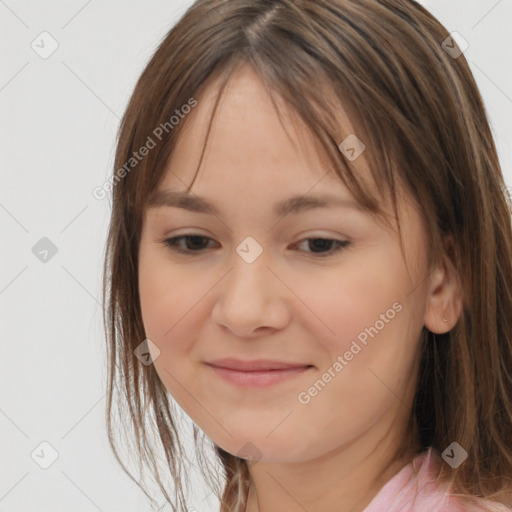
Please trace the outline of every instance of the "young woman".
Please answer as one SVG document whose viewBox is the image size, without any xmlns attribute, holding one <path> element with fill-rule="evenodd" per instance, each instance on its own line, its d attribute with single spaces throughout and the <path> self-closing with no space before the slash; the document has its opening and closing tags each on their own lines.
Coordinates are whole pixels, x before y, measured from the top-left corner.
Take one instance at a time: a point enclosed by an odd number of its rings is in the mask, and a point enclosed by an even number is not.
<svg viewBox="0 0 512 512">
<path fill-rule="evenodd" d="M 108 426 L 110 443 L 117 457 L 113 402 L 116 388 L 124 426 L 132 426 L 140 464 L 149 467 L 173 510 L 190 510 L 183 487 L 192 469 L 185 459 L 173 399 L 193 421 L 196 442 L 203 432 L 211 442 L 224 473 L 216 476 L 221 511 L 271 512 L 280 510 L 338 512 L 512 510 L 512 232 L 510 203 L 482 100 L 467 63 L 455 40 L 429 12 L 411 0 L 198 0 L 167 34 L 139 79 L 120 128 L 112 185 L 113 205 L 104 272 L 104 295 L 109 356 Z M 175 494 L 170 497 L 159 463 L 164 456 Z M 199 450 L 202 467 L 208 458 Z"/>
</svg>

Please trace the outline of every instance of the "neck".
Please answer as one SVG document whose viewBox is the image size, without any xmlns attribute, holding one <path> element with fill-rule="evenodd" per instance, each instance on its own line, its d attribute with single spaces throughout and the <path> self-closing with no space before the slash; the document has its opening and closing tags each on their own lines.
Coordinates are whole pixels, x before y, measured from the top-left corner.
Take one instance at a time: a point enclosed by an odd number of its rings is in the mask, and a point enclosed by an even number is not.
<svg viewBox="0 0 512 512">
<path fill-rule="evenodd" d="M 362 512 L 377 494 L 384 484 L 413 459 L 420 447 L 419 441 L 401 457 L 396 455 L 403 438 L 389 440 L 389 434 L 383 436 L 381 430 L 378 435 L 370 429 L 357 439 L 315 459 L 289 463 L 260 461 L 249 467 L 251 482 L 246 512 L 279 512 L 283 510 L 290 512 L 304 512 L 304 510 L 321 510 L 325 512 Z"/>
</svg>

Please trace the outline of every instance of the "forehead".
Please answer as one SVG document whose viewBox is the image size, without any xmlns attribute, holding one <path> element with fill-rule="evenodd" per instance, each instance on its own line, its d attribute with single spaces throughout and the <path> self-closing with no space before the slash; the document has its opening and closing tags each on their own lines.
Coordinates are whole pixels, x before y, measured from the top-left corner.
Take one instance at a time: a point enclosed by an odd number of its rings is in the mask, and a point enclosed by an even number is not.
<svg viewBox="0 0 512 512">
<path fill-rule="evenodd" d="M 344 192 L 351 195 L 333 169 L 333 165 L 321 144 L 311 133 L 316 128 L 306 125 L 296 112 L 277 94 L 272 95 L 279 111 L 270 98 L 268 89 L 251 66 L 242 66 L 232 74 L 221 97 L 212 120 L 211 131 L 207 134 L 219 88 L 219 80 L 212 82 L 197 99 L 199 103 L 186 118 L 166 167 L 159 189 L 184 189 L 191 183 L 199 164 L 203 146 L 206 150 L 193 187 L 200 186 L 210 190 L 214 187 L 230 190 L 236 182 L 243 182 L 247 188 L 266 188 L 268 194 L 277 189 L 285 191 L 293 183 L 296 190 L 304 194 L 314 185 L 316 192 Z M 336 117 L 339 128 L 337 139 L 341 142 L 356 130 L 344 107 L 338 104 Z M 351 164 L 353 172 L 357 172 L 362 178 L 368 180 L 369 170 L 364 154 Z"/>
</svg>

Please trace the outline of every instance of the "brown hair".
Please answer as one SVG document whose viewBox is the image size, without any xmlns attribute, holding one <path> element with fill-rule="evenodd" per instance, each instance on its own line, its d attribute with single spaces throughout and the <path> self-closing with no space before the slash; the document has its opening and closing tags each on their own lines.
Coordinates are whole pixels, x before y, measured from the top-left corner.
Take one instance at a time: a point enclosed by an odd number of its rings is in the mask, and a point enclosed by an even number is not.
<svg viewBox="0 0 512 512">
<path fill-rule="evenodd" d="M 372 176 L 380 190 L 389 190 L 396 208 L 396 185 L 403 182 L 421 207 L 431 246 L 431 263 L 443 257 L 458 277 L 463 296 L 463 310 L 454 329 L 440 336 L 423 329 L 417 390 L 409 426 L 410 437 L 404 441 L 403 452 L 419 437 L 424 447 L 433 446 L 441 452 L 455 440 L 470 454 L 467 460 L 455 470 L 443 465 L 438 480 L 465 496 L 479 496 L 507 504 L 512 477 L 512 247 L 511 207 L 507 200 L 503 176 L 481 96 L 464 55 L 453 57 L 441 46 L 450 34 L 428 11 L 412 0 L 197 0 L 163 40 L 138 81 L 120 127 L 114 169 L 121 169 L 150 138 L 155 147 L 114 185 L 112 212 L 105 259 L 103 295 L 109 360 L 107 414 L 109 440 L 116 457 L 126 471 L 118 455 L 113 432 L 113 395 L 116 388 L 129 410 L 127 422 L 134 431 L 140 464 L 151 467 L 160 487 L 173 509 L 187 510 L 181 479 L 184 456 L 170 397 L 152 365 L 143 366 L 133 353 L 145 337 L 138 293 L 138 250 L 145 204 L 160 181 L 186 118 L 171 127 L 169 120 L 174 113 L 195 101 L 214 79 L 221 78 L 220 93 L 234 70 L 244 62 L 252 65 L 272 93 L 277 92 L 302 119 L 326 151 L 339 178 L 367 209 L 381 216 L 378 200 L 367 192 L 350 161 L 339 152 L 336 136 L 336 110 L 327 102 L 326 83 L 339 101 L 356 113 L 364 126 Z M 213 446 L 226 475 L 220 511 L 244 510 L 249 486 L 247 461 Z M 175 486 L 175 498 L 171 501 L 160 478 L 157 453 L 164 454 Z M 151 419 L 161 445 L 155 449 L 148 438 Z M 194 436 L 202 467 L 207 464 L 199 449 L 199 432 L 194 424 Z"/>
</svg>

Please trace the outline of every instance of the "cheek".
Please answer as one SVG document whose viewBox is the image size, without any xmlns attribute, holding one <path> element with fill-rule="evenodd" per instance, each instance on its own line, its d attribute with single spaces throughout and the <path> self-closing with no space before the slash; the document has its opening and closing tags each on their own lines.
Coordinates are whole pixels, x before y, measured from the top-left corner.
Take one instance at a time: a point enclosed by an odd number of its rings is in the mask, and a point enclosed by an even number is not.
<svg viewBox="0 0 512 512">
<path fill-rule="evenodd" d="M 190 383 L 194 381 L 192 370 L 194 340 L 197 340 L 198 317 L 201 313 L 201 299 L 206 293 L 204 281 L 200 282 L 181 272 L 171 271 L 169 265 L 163 265 L 142 257 L 139 266 L 139 291 L 142 317 L 146 336 L 158 349 L 157 355 L 151 353 L 155 370 L 167 390 L 186 412 L 192 417 L 196 417 L 198 413 L 190 394 Z"/>
<path fill-rule="evenodd" d="M 419 333 L 411 330 L 411 316 L 413 312 L 406 273 L 391 257 L 386 261 L 382 254 L 378 264 L 367 261 L 358 269 L 340 274 L 339 279 L 330 279 L 328 291 L 324 296 L 317 295 L 314 307 L 323 312 L 322 319 L 334 333 L 321 341 L 327 355 L 319 372 L 318 379 L 310 383 L 311 388 L 304 388 L 303 404 L 310 399 L 309 404 L 304 406 L 312 415 L 329 410 L 334 423 L 345 426 L 347 436 L 353 434 L 359 429 L 375 420 L 397 401 L 395 395 L 403 396 L 410 383 L 410 373 L 414 363 Z M 349 416 L 352 420 L 347 422 Z"/>
<path fill-rule="evenodd" d="M 380 315 L 384 314 L 388 318 L 394 319 L 397 315 L 393 305 L 398 302 L 402 305 L 405 297 L 405 286 L 402 275 L 394 267 L 394 262 L 389 260 L 383 269 L 383 255 L 379 258 L 368 258 L 360 260 L 357 265 L 353 265 L 350 269 L 344 268 L 326 275 L 324 280 L 314 279 L 302 291 L 303 296 L 307 298 L 307 305 L 317 314 L 315 332 L 320 333 L 330 348 L 330 352 L 342 353 L 350 347 L 351 341 L 361 334 L 363 341 L 365 329 L 378 322 L 377 327 L 381 327 L 382 321 Z"/>
<path fill-rule="evenodd" d="M 182 350 L 189 338 L 184 332 L 187 326 L 187 315 L 193 314 L 192 309 L 197 305 L 204 293 L 204 284 L 190 277 L 183 271 L 178 272 L 165 259 L 165 250 L 141 245 L 141 250 L 139 256 L 139 291 L 141 311 L 146 336 L 159 348 L 163 356 L 170 350 Z"/>
<path fill-rule="evenodd" d="M 324 352 L 320 361 L 320 374 L 325 374 L 326 385 L 319 384 L 322 396 L 314 399 L 322 407 L 328 407 L 331 400 L 353 411 L 358 411 L 364 415 L 369 403 L 383 400 L 389 392 L 386 386 L 396 390 L 403 389 L 414 361 L 421 326 L 413 321 L 414 310 L 406 268 L 400 265 L 400 261 L 391 251 L 387 253 L 382 252 L 360 260 L 357 267 L 331 274 L 322 285 L 323 293 L 319 292 L 319 282 L 311 283 L 309 296 L 311 309 L 319 312 L 321 330 L 317 327 L 315 332 L 322 332 L 321 343 Z"/>
</svg>

